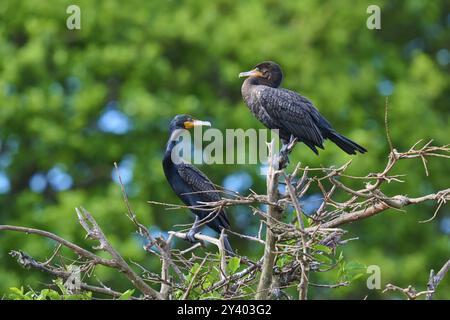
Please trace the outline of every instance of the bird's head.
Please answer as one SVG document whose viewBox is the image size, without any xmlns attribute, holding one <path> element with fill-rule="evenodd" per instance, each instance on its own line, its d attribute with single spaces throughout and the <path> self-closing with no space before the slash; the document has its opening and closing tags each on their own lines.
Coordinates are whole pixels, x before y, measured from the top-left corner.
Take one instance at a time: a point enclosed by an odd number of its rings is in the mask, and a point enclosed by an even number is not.
<svg viewBox="0 0 450 320">
<path fill-rule="evenodd" d="M 172 130 L 170 131 L 177 129 L 190 129 L 196 126 L 211 126 L 211 123 L 207 121 L 201 121 L 193 118 L 189 115 L 176 115 L 171 121 L 168 127 Z"/>
<path fill-rule="evenodd" d="M 265 85 L 276 88 L 279 87 L 283 79 L 283 74 L 281 68 L 277 63 L 270 61 L 265 61 L 255 66 L 252 70 L 245 72 L 241 72 L 238 77 L 249 77 L 256 81 L 254 82 L 257 84 Z"/>
<path fill-rule="evenodd" d="M 211 123 L 207 121 L 201 121 L 193 118 L 189 115 L 176 115 L 171 121 L 169 125 L 169 131 L 171 134 L 171 139 L 169 140 L 174 140 L 178 137 L 182 130 L 186 129 L 190 129 L 193 128 L 197 126 L 211 126 Z"/>
</svg>

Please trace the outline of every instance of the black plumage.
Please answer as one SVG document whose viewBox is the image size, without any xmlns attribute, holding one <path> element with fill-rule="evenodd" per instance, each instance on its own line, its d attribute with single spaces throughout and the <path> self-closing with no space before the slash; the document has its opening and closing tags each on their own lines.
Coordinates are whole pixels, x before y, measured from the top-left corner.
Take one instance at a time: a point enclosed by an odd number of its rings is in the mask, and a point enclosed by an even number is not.
<svg viewBox="0 0 450 320">
<path fill-rule="evenodd" d="M 349 154 L 356 154 L 356 151 L 363 153 L 367 151 L 364 147 L 338 133 L 332 126 L 319 112 L 314 106 L 310 100 L 295 92 L 287 89 L 279 88 L 283 78 L 283 74 L 279 65 L 273 62 L 269 61 L 258 64 L 252 71 L 240 73 L 239 77 L 248 77 L 244 82 L 241 90 L 244 101 L 255 116 L 259 120 L 267 127 L 271 129 L 277 129 L 284 145 L 287 145 L 294 137 L 299 142 L 303 142 L 318 155 L 318 148 L 324 149 L 323 143 L 327 139 L 332 141 L 344 151 Z"/>
<path fill-rule="evenodd" d="M 190 164 L 183 162 L 173 150 L 178 141 L 178 139 L 183 130 L 191 128 L 198 125 L 210 125 L 209 122 L 198 121 L 187 115 L 178 115 L 170 122 L 169 129 L 170 136 L 163 159 L 163 168 L 166 178 L 174 191 L 186 206 L 203 206 L 202 202 L 215 202 L 221 200 L 220 194 L 214 185 L 203 172 Z M 193 208 L 190 209 L 196 218 L 194 223 L 187 235 L 188 240 L 192 242 L 196 241 L 194 236 L 198 231 L 201 226 L 205 224 L 220 234 L 223 229 L 230 229 L 230 224 L 225 210 L 223 209 L 218 212 L 211 210 L 203 210 L 208 208 L 202 207 L 202 210 Z M 227 237 L 224 240 L 225 248 L 230 255 L 233 251 Z"/>
</svg>

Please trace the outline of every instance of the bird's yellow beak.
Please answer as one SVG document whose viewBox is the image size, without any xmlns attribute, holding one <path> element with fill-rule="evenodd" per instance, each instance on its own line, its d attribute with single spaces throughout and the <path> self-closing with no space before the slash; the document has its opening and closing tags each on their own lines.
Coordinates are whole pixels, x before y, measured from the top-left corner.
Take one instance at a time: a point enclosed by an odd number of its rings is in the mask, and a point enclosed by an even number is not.
<svg viewBox="0 0 450 320">
<path fill-rule="evenodd" d="M 262 77 L 263 75 L 258 69 L 254 69 L 246 72 L 243 72 L 239 73 L 239 77 L 253 77 L 251 76 L 258 77 Z"/>
<path fill-rule="evenodd" d="M 189 121 L 185 121 L 184 124 L 184 128 L 186 129 L 190 129 L 197 126 L 211 126 L 211 123 L 209 121 L 191 120 Z"/>
</svg>

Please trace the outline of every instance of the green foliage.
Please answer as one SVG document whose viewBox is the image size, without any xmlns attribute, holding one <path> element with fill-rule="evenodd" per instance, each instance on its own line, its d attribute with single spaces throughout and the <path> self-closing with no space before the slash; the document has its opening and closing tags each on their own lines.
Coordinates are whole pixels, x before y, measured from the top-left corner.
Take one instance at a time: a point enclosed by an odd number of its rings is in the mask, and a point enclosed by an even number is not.
<svg viewBox="0 0 450 320">
<path fill-rule="evenodd" d="M 340 264 L 340 268 L 338 272 L 338 275 L 339 281 L 346 282 L 344 281 L 352 282 L 362 277 L 366 274 L 367 266 L 361 263 L 354 261 L 350 261 L 352 262 L 343 262 Z"/>
<path fill-rule="evenodd" d="M 130 300 L 133 295 L 135 290 L 134 289 L 130 289 L 126 291 L 117 299 L 120 300 Z"/>
<path fill-rule="evenodd" d="M 324 253 L 325 254 L 330 255 L 332 253 L 332 249 L 330 247 L 323 245 L 319 244 L 315 244 L 317 245 L 314 245 L 313 249 L 316 251 L 320 251 Z"/>
<path fill-rule="evenodd" d="M 276 265 L 278 268 L 282 268 L 287 265 L 292 261 L 292 257 L 287 255 L 282 255 L 277 257 Z"/>
<path fill-rule="evenodd" d="M 450 99 L 449 66 L 438 59 L 450 41 L 446 1 L 377 1 L 382 10 L 382 30 L 368 30 L 366 7 L 374 1 L 274 1 L 270 0 L 228 1 L 191 0 L 187 1 L 75 1 L 81 8 L 81 30 L 66 29 L 66 9 L 73 1 L 2 0 L 0 14 L 0 176 L 7 175 L 10 190 L 0 194 L 0 224 L 15 224 L 48 230 L 88 248 L 92 246 L 77 223 L 74 208 L 81 205 L 91 211 L 113 244 L 127 261 L 132 259 L 151 271 L 159 271 L 159 259 L 145 253 L 133 225 L 126 216 L 119 188 L 111 179 L 114 160 L 123 165 L 131 163 L 132 177 L 126 187 L 139 220 L 157 234 L 172 229 L 174 225 L 193 222 L 186 210 L 169 211 L 146 204 L 147 200 L 180 203 L 165 181 L 160 161 L 167 137 L 167 123 L 175 114 L 186 113 L 211 122 L 215 128 L 263 128 L 242 103 L 238 74 L 263 60 L 273 59 L 281 64 L 285 74 L 284 86 L 307 95 L 338 130 L 367 148 L 369 153 L 354 158 L 348 174 L 364 175 L 382 168 L 388 151 L 384 128 L 385 94 L 390 97 L 390 132 L 395 148 L 404 150 L 420 139 L 434 139 L 436 144 L 449 144 L 450 128 L 448 106 Z M 407 215 L 393 211 L 353 225 L 346 236 L 360 238 L 345 245 L 345 260 L 380 265 L 383 285 L 391 282 L 404 287 L 410 284 L 424 288 L 429 269 L 439 269 L 448 257 L 449 239 L 442 226 L 450 213 L 444 206 L 437 218 L 425 225 L 417 222 L 431 217 L 435 209 L 431 204 L 407 209 Z M 8 255 L 9 250 L 23 250 L 42 262 L 52 254 L 56 243 L 31 235 L 1 233 L 0 238 L 0 295 L 7 294 L 10 287 L 30 286 L 36 288 L 51 280 L 45 274 L 22 269 Z M 383 193 L 416 196 L 447 187 L 450 168 L 445 160 L 436 159 L 429 163 L 430 177 L 425 177 L 420 160 L 401 163 L 395 173 L 407 174 L 404 184 L 390 183 L 384 187 Z M 311 167 L 340 165 L 352 158 L 328 142 L 318 158 L 304 146 L 297 146 L 291 157 L 291 166 L 299 161 Z M 261 194 L 265 189 L 265 181 L 259 174 L 259 166 L 209 165 L 201 168 L 218 185 L 228 176 L 245 170 L 252 178 L 251 188 Z M 380 290 L 368 290 L 362 282 L 355 281 L 350 287 L 328 290 L 311 287 L 309 298 L 383 298 Z M 107 110 L 117 110 L 128 117 L 129 130 L 123 134 L 101 131 L 98 122 Z M 237 208 L 229 211 L 233 227 L 237 232 L 255 235 L 258 231 L 259 219 Z M 95 273 L 109 286 L 122 293 L 128 289 L 130 283 L 105 268 L 96 268 Z M 263 247 L 230 235 L 233 246 L 249 258 L 259 258 Z M 48 179 L 55 167 L 69 175 L 73 182 L 68 189 L 58 190 Z M 335 272 L 313 274 L 314 283 L 334 283 L 338 278 Z M 317 247 L 314 255 L 326 265 L 337 260 L 325 248 Z M 57 296 L 50 290 L 37 293 L 17 289 L 10 293 L 18 297 Z M 450 281 L 440 283 L 436 298 L 450 298 Z M 360 270 L 348 262 L 343 268 L 348 279 L 353 279 Z M 204 266 L 211 270 L 208 281 L 213 284 L 220 276 L 214 266 Z M 30 187 L 31 177 L 43 178 L 43 188 Z M 229 271 L 237 272 L 241 266 L 234 259 Z M 276 263 L 280 267 L 290 262 L 281 258 Z M 347 181 L 350 187 L 358 187 L 358 181 Z M 181 250 L 187 243 L 175 242 Z M 199 294 L 194 287 L 192 298 Z"/>
<path fill-rule="evenodd" d="M 233 274 L 239 269 L 240 265 L 240 258 L 238 257 L 232 257 L 228 263 L 227 266 L 227 273 L 229 274 Z"/>
<path fill-rule="evenodd" d="M 37 292 L 32 289 L 25 291 L 23 287 L 19 289 L 15 287 L 9 289 L 8 299 L 15 300 L 92 300 L 92 292 L 85 292 L 78 294 L 72 294 L 64 287 L 61 279 L 57 279 L 53 281 L 59 290 L 58 291 L 51 289 L 43 289 L 39 292 Z M 128 291 L 122 295 L 119 299 L 126 300 L 130 297 L 133 292 L 124 298 L 122 298 Z"/>
</svg>

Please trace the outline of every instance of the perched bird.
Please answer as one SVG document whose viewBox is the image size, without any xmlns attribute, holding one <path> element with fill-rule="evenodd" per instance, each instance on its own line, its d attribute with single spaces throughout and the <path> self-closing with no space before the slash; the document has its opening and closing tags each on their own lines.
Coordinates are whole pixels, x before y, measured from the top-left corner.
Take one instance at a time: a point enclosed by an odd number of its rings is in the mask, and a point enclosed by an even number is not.
<svg viewBox="0 0 450 320">
<path fill-rule="evenodd" d="M 220 194 L 212 183 L 205 174 L 195 167 L 184 162 L 173 150 L 178 141 L 181 134 L 185 129 L 190 129 L 196 126 L 210 126 L 210 123 L 193 119 L 190 115 L 177 115 L 171 121 L 169 125 L 169 132 L 170 134 L 163 160 L 163 169 L 167 180 L 176 194 L 183 202 L 186 206 L 203 206 L 202 202 L 215 202 L 221 200 Z M 195 215 L 195 221 L 191 229 L 187 234 L 187 240 L 191 242 L 196 242 L 195 235 L 199 230 L 201 226 L 205 224 L 220 234 L 223 229 L 230 229 L 230 224 L 226 212 L 223 208 L 219 211 L 210 210 L 206 207 L 202 207 L 198 209 L 190 208 L 191 212 Z M 224 241 L 224 248 L 229 256 L 234 252 L 225 234 Z"/>
<path fill-rule="evenodd" d="M 329 139 L 344 151 L 349 154 L 356 154 L 356 150 L 364 154 L 367 150 L 353 141 L 338 133 L 332 126 L 319 112 L 314 106 L 310 100 L 295 92 L 287 89 L 279 88 L 283 79 L 283 74 L 280 67 L 277 63 L 270 61 L 259 63 L 252 71 L 239 73 L 239 77 L 247 77 L 242 86 L 241 90 L 244 101 L 256 118 L 270 129 L 277 129 L 283 144 L 281 152 L 285 152 L 288 145 L 293 145 L 296 141 L 305 143 L 311 150 L 318 154 L 317 147 L 323 149 L 323 143 L 325 139 Z"/>
</svg>

